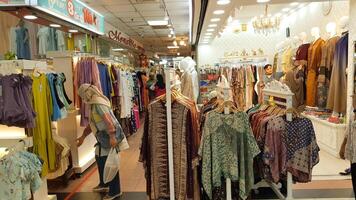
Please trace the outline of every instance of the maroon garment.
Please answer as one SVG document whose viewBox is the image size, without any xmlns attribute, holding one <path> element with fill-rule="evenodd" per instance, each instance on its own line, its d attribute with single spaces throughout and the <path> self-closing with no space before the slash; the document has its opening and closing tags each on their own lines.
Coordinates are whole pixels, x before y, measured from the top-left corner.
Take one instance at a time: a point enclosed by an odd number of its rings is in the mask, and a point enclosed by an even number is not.
<svg viewBox="0 0 356 200">
<path fill-rule="evenodd" d="M 308 44 L 304 44 L 300 45 L 296 53 L 296 61 L 307 61 L 308 59 L 308 50 L 310 46 L 310 43 L 306 43 Z"/>
<path fill-rule="evenodd" d="M 157 86 L 155 88 L 155 96 L 158 97 L 165 94 L 166 93 L 166 89 L 164 88 L 162 89 Z"/>
</svg>

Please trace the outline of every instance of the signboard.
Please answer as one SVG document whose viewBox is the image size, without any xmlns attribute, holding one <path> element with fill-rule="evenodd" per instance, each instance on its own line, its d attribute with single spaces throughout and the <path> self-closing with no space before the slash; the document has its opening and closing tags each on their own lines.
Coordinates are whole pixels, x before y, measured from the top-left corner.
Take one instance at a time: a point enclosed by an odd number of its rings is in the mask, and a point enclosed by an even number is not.
<svg viewBox="0 0 356 200">
<path fill-rule="evenodd" d="M 29 4 L 29 1 L 27 0 L 0 0 L 0 5 L 6 5 L 4 4 L 11 5 L 24 5 Z"/>
<path fill-rule="evenodd" d="M 107 34 L 109 38 L 119 43 L 132 48 L 138 50 L 142 52 L 144 52 L 144 48 L 142 44 L 135 40 L 131 38 L 127 35 L 118 30 L 109 30 Z"/>
<path fill-rule="evenodd" d="M 56 15 L 58 17 L 75 24 L 83 28 L 101 35 L 104 35 L 104 16 L 94 10 L 82 2 L 78 0 L 37 0 L 37 8 L 46 12 L 50 14 Z"/>
</svg>

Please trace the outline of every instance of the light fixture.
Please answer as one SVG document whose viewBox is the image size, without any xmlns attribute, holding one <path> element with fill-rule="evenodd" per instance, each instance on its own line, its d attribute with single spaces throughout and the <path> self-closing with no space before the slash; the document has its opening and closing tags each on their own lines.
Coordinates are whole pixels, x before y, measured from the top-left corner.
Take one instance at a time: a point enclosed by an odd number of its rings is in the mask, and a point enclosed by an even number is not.
<svg viewBox="0 0 356 200">
<path fill-rule="evenodd" d="M 166 20 L 150 20 L 146 22 L 151 26 L 161 26 L 168 25 L 168 21 Z"/>
<path fill-rule="evenodd" d="M 180 47 L 178 46 L 167 46 L 168 49 L 178 49 Z"/>
<path fill-rule="evenodd" d="M 266 3 L 270 1 L 271 0 L 257 0 L 257 3 Z"/>
<path fill-rule="evenodd" d="M 282 10 L 283 12 L 287 12 L 290 11 L 290 8 L 283 8 Z"/>
<path fill-rule="evenodd" d="M 172 30 L 171 29 L 170 34 L 174 35 L 174 31 Z"/>
<path fill-rule="evenodd" d="M 220 21 L 220 18 L 213 18 L 212 17 L 211 22 L 216 22 Z"/>
<path fill-rule="evenodd" d="M 210 28 L 212 29 L 207 29 L 207 32 L 214 32 L 216 30 L 214 29 Z"/>
<path fill-rule="evenodd" d="M 213 14 L 218 15 L 224 14 L 226 12 L 223 10 L 215 10 L 213 13 Z"/>
<path fill-rule="evenodd" d="M 209 36 L 204 36 L 204 38 L 208 39 L 212 37 L 208 35 Z"/>
<path fill-rule="evenodd" d="M 177 46 L 178 44 L 176 40 L 174 40 L 173 43 L 174 46 Z"/>
<path fill-rule="evenodd" d="M 289 4 L 292 6 L 296 6 L 300 4 L 297 2 L 293 2 Z"/>
<path fill-rule="evenodd" d="M 183 40 L 182 39 L 179 43 L 180 46 L 184 46 L 185 45 L 185 41 Z"/>
<path fill-rule="evenodd" d="M 209 25 L 207 26 L 209 27 L 217 27 L 217 24 L 211 24 Z"/>
<path fill-rule="evenodd" d="M 280 13 L 276 13 L 275 16 L 277 17 L 281 17 L 283 15 Z"/>
<path fill-rule="evenodd" d="M 68 32 L 73 33 L 78 33 L 78 30 L 73 29 L 69 29 Z"/>
<path fill-rule="evenodd" d="M 279 16 L 275 16 L 273 17 L 269 16 L 268 11 L 268 5 L 265 6 L 265 14 L 259 17 L 254 17 L 252 20 L 252 24 L 254 29 L 256 33 L 261 33 L 265 35 L 267 35 L 272 32 L 275 32 L 279 30 L 280 22 L 281 21 Z"/>
<path fill-rule="evenodd" d="M 168 34 L 168 37 L 171 38 L 172 36 L 172 34 Z"/>
<path fill-rule="evenodd" d="M 219 5 L 226 5 L 230 3 L 230 0 L 218 0 L 217 3 Z"/>
<path fill-rule="evenodd" d="M 180 53 L 178 52 L 177 51 L 177 55 L 180 56 Z"/>
<path fill-rule="evenodd" d="M 209 36 L 210 35 L 211 37 L 212 33 L 206 33 L 205 35 Z"/>
<path fill-rule="evenodd" d="M 34 20 L 38 18 L 37 16 L 33 15 L 25 15 L 24 18 L 30 20 Z"/>
<path fill-rule="evenodd" d="M 228 23 L 231 23 L 233 20 L 232 16 L 229 16 L 227 20 Z"/>
<path fill-rule="evenodd" d="M 128 57 L 125 55 L 123 55 L 123 57 Z"/>
<path fill-rule="evenodd" d="M 170 27 L 173 25 L 169 24 L 166 26 Z"/>
<path fill-rule="evenodd" d="M 62 26 L 58 24 L 51 24 L 48 26 L 55 28 L 60 28 Z"/>
<path fill-rule="evenodd" d="M 121 48 L 115 48 L 111 50 L 115 52 L 119 51 L 123 51 L 125 49 Z"/>
</svg>

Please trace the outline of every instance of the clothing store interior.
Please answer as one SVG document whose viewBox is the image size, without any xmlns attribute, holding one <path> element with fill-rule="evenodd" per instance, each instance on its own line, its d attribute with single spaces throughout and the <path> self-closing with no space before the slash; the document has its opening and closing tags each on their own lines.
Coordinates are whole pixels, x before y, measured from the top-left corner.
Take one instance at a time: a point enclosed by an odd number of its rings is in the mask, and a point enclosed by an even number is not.
<svg viewBox="0 0 356 200">
<path fill-rule="evenodd" d="M 335 199 L 355 199 L 356 183 L 356 21 L 356 0 L 0 0 L 0 200 L 170 200 Z"/>
</svg>

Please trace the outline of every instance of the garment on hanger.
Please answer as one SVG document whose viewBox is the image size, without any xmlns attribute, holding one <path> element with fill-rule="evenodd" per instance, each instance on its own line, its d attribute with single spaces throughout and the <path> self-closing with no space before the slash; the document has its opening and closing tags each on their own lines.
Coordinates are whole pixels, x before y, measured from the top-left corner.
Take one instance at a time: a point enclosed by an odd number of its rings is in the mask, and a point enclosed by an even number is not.
<svg viewBox="0 0 356 200">
<path fill-rule="evenodd" d="M 57 51 L 58 49 L 57 38 L 56 29 L 51 27 L 47 29 L 49 30 L 48 37 L 48 43 L 47 50 L 50 51 Z"/>
<path fill-rule="evenodd" d="M 16 36 L 16 31 L 17 27 L 12 27 L 11 26 L 9 35 L 10 37 L 10 51 L 14 53 L 17 53 L 17 49 Z"/>
<path fill-rule="evenodd" d="M 287 72 L 283 81 L 290 89 L 293 94 L 294 92 L 293 99 L 293 107 L 297 109 L 299 106 L 304 105 L 304 74 L 303 70 L 299 70 L 299 68 L 297 67 L 295 67 L 291 70 L 290 70 Z"/>
<path fill-rule="evenodd" d="M 27 28 L 23 27 L 18 27 L 16 30 L 16 34 L 17 52 L 17 57 L 20 59 L 25 59 L 29 60 L 31 59 L 29 39 L 29 33 Z"/>
<path fill-rule="evenodd" d="M 39 41 L 39 55 L 46 55 L 47 50 L 48 46 L 49 36 L 49 28 L 47 27 L 44 27 L 40 28 L 37 34 L 37 37 Z"/>
<path fill-rule="evenodd" d="M 64 33 L 62 31 L 58 30 L 56 30 L 57 45 L 58 51 L 63 51 L 66 49 L 65 46 L 66 48 L 65 44 L 65 40 Z"/>
<path fill-rule="evenodd" d="M 49 171 L 54 170 L 56 166 L 55 159 L 55 146 L 52 135 L 51 128 L 51 123 L 50 121 L 53 110 L 52 105 L 52 98 L 47 78 L 45 74 L 41 74 L 38 76 L 32 75 L 33 83 L 32 88 L 34 105 L 34 109 L 37 115 L 36 118 L 36 125 L 31 131 L 33 138 L 33 152 L 39 156 L 44 161 L 43 166 L 42 175 L 45 176 Z"/>
<path fill-rule="evenodd" d="M 52 112 L 51 119 L 52 121 L 56 121 L 60 119 L 61 119 L 62 115 L 60 105 L 59 107 L 59 103 L 62 103 L 59 98 L 56 88 L 56 79 L 57 79 L 55 75 L 53 74 L 47 74 L 48 83 L 49 85 L 52 98 L 52 106 L 53 110 Z"/>
<path fill-rule="evenodd" d="M 347 100 L 346 90 L 347 86 L 346 69 L 348 66 L 348 33 L 345 33 L 339 40 L 336 45 L 333 65 L 330 82 L 330 87 L 328 95 L 327 104 L 327 108 L 334 111 L 334 112 L 346 114 L 346 98 Z"/>
<path fill-rule="evenodd" d="M 233 68 L 232 71 L 231 85 L 233 101 L 235 102 L 240 109 L 244 110 L 246 105 L 245 92 L 245 69 L 241 67 L 242 68 Z"/>
<path fill-rule="evenodd" d="M 254 86 L 256 81 L 253 73 L 254 73 L 252 68 L 254 67 L 252 66 L 248 65 L 250 66 L 246 66 L 246 70 L 245 68 L 246 74 L 246 105 L 244 109 L 248 109 L 252 107 L 253 106 L 254 90 Z"/>
<path fill-rule="evenodd" d="M 288 47 L 282 54 L 281 59 L 282 71 L 284 74 L 288 72 L 288 71 L 294 67 L 293 63 L 292 65 L 292 61 L 293 49 L 290 47 Z"/>
<path fill-rule="evenodd" d="M 312 44 L 311 45 L 308 50 L 308 60 L 307 69 L 306 90 L 306 105 L 314 107 L 316 105 L 316 101 L 317 79 L 317 75 L 319 67 L 320 67 L 321 57 L 322 52 L 321 51 L 323 45 L 324 45 L 325 41 L 320 38 L 319 38 Z"/>
<path fill-rule="evenodd" d="M 248 197 L 254 183 L 253 158 L 260 152 L 256 142 L 253 137 L 246 113 L 240 112 L 226 115 L 219 113 L 216 111 L 212 111 L 207 114 L 205 123 L 203 128 L 202 143 L 199 150 L 199 154 L 202 158 L 202 186 L 211 200 L 213 196 L 213 191 L 215 187 L 221 187 L 222 183 L 222 179 L 230 178 L 232 182 L 245 183 L 239 185 L 239 197 L 244 200 Z"/>
<path fill-rule="evenodd" d="M 322 47 L 322 56 L 321 63 L 319 68 L 318 77 L 317 98 L 317 104 L 319 108 L 326 108 L 328 93 L 329 86 L 332 68 L 333 68 L 334 56 L 336 44 L 340 37 L 336 36 L 327 40 L 323 46 Z"/>
<path fill-rule="evenodd" d="M 307 66 L 308 60 L 308 50 L 311 44 L 309 43 L 305 43 L 307 44 L 303 44 L 299 46 L 297 52 L 296 51 L 295 65 L 298 66 L 300 65 Z"/>
<path fill-rule="evenodd" d="M 110 101 L 111 97 L 111 89 L 112 89 L 111 85 L 111 81 L 108 69 L 108 66 L 104 64 L 100 63 L 98 63 L 98 67 L 100 76 L 100 81 L 103 93 Z"/>
</svg>

